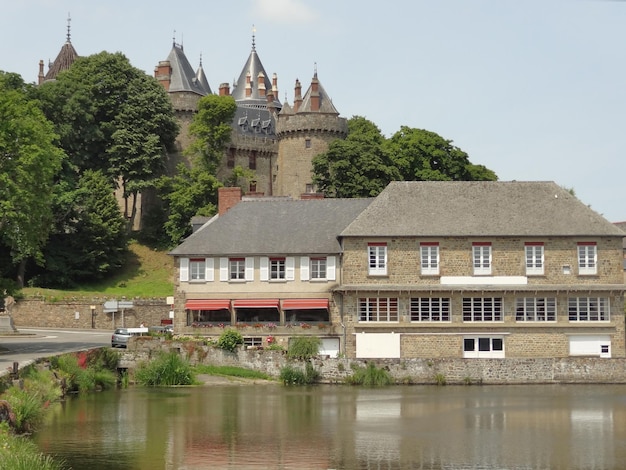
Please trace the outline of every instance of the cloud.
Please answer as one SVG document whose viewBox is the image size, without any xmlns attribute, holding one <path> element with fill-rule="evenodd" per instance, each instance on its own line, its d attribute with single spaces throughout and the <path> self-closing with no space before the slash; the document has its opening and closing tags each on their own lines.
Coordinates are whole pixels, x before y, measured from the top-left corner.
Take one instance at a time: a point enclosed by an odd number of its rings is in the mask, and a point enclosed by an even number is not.
<svg viewBox="0 0 626 470">
<path fill-rule="evenodd" d="M 289 24 L 296 25 L 294 24 L 311 23 L 316 22 L 320 15 L 316 10 L 305 4 L 305 0 L 253 0 L 253 15 L 265 21 L 277 23 Z"/>
</svg>

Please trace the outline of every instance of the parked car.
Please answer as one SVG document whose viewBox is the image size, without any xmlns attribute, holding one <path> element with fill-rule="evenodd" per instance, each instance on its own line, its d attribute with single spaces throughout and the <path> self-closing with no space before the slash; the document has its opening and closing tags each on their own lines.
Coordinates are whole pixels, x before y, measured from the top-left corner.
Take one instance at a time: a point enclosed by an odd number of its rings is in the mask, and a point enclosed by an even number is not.
<svg viewBox="0 0 626 470">
<path fill-rule="evenodd" d="M 155 333 L 159 333 L 163 334 L 168 333 L 173 333 L 173 325 L 169 324 L 166 325 L 154 326 L 149 327 L 149 331 Z"/>
<path fill-rule="evenodd" d="M 119 347 L 126 348 L 129 339 L 133 336 L 139 336 L 148 335 L 149 329 L 141 327 L 143 328 L 117 328 L 112 335 L 111 344 L 113 348 Z"/>
</svg>

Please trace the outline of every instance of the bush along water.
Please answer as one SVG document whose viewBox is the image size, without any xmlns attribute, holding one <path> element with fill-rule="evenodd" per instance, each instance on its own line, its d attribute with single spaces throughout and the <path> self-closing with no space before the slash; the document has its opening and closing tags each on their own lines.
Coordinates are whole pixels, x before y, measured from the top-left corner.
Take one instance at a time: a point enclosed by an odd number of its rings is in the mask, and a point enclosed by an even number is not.
<svg viewBox="0 0 626 470">
<path fill-rule="evenodd" d="M 217 346 L 221 349 L 231 352 L 234 352 L 238 347 L 244 343 L 242 335 L 238 331 L 230 329 L 226 329 L 220 336 L 217 342 Z"/>
<path fill-rule="evenodd" d="M 366 367 L 355 367 L 352 375 L 346 378 L 346 383 L 353 385 L 376 386 L 383 386 L 390 385 L 392 381 L 390 374 L 385 369 L 377 368 L 374 363 L 370 362 Z"/>
<path fill-rule="evenodd" d="M 160 352 L 157 357 L 148 362 L 141 363 L 135 372 L 135 380 L 139 385 L 148 386 L 163 386 L 186 385 L 191 385 L 195 383 L 195 375 L 193 369 L 188 360 L 182 358 L 175 352 Z"/>
</svg>

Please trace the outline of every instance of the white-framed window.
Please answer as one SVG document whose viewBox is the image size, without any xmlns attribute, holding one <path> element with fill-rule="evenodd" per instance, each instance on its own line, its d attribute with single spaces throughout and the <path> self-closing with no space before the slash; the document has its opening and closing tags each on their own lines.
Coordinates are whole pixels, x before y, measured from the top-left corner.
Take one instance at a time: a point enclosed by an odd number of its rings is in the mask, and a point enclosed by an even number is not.
<svg viewBox="0 0 626 470">
<path fill-rule="evenodd" d="M 439 243 L 425 243 L 420 243 L 421 272 L 422 275 L 439 275 Z"/>
<path fill-rule="evenodd" d="M 463 339 L 463 358 L 505 358 L 504 347 L 504 338 L 501 336 L 484 336 L 465 336 Z"/>
<path fill-rule="evenodd" d="M 373 242 L 368 244 L 368 275 L 387 275 L 387 244 L 384 242 Z"/>
<path fill-rule="evenodd" d="M 398 322 L 398 298 L 376 297 L 371 297 L 369 298 L 359 298 L 359 322 Z"/>
<path fill-rule="evenodd" d="M 543 242 L 530 242 L 525 244 L 525 255 L 526 275 L 544 275 L 544 246 Z"/>
<path fill-rule="evenodd" d="M 249 347 L 259 347 L 263 346 L 263 339 L 260 337 L 244 337 L 244 346 Z"/>
<path fill-rule="evenodd" d="M 463 299 L 463 304 L 462 308 L 463 312 L 463 322 L 478 322 L 499 321 L 503 321 L 503 305 L 502 298 L 492 297 L 467 297 Z"/>
<path fill-rule="evenodd" d="M 568 316 L 570 322 L 585 321 L 610 321 L 610 308 L 608 298 L 600 297 L 570 297 L 568 300 Z"/>
<path fill-rule="evenodd" d="M 545 298 L 527 297 L 516 298 L 516 321 L 520 322 L 525 321 L 547 321 L 552 322 L 556 321 L 556 298 L 552 297 Z"/>
<path fill-rule="evenodd" d="M 412 322 L 450 322 L 450 298 L 439 298 L 423 297 L 421 298 L 411 298 L 410 303 L 410 317 Z"/>
<path fill-rule="evenodd" d="M 181 281 L 190 281 L 195 282 L 210 281 L 214 281 L 213 264 L 213 258 L 190 258 L 188 259 L 181 259 Z"/>
<path fill-rule="evenodd" d="M 578 242 L 578 275 L 593 275 L 597 274 L 597 246 L 595 242 Z"/>
<path fill-rule="evenodd" d="M 477 242 L 472 244 L 473 269 L 474 275 L 491 275 L 492 270 L 491 243 L 487 242 Z"/>
<path fill-rule="evenodd" d="M 312 280 L 326 280 L 327 264 L 327 257 L 319 257 L 313 258 L 313 256 L 310 260 L 310 276 Z"/>
<path fill-rule="evenodd" d="M 269 258 L 269 266 L 270 280 L 286 280 L 286 262 L 285 258 Z"/>
<path fill-rule="evenodd" d="M 245 280 L 245 269 L 246 267 L 245 262 L 245 258 L 229 258 L 229 280 Z"/>
</svg>

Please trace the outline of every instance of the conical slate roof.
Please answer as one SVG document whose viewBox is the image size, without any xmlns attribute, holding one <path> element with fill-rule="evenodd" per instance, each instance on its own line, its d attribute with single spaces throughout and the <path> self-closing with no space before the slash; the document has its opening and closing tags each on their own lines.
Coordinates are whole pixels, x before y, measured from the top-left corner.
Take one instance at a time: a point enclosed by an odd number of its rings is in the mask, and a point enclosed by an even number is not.
<svg viewBox="0 0 626 470">
<path fill-rule="evenodd" d="M 312 82 L 302 99 L 302 103 L 298 109 L 298 113 L 314 112 L 326 114 L 332 114 L 339 115 L 339 113 L 332 103 L 332 101 L 319 81 L 317 76 L 317 72 L 315 72 Z M 315 94 L 319 95 L 319 110 L 313 110 L 311 107 L 311 97 Z M 317 91 L 314 91 L 314 85 L 317 85 Z"/>
<path fill-rule="evenodd" d="M 59 73 L 68 69 L 79 57 L 69 39 L 69 33 L 68 38 L 66 42 L 65 42 L 55 60 L 50 64 L 49 69 L 44 78 L 44 81 L 56 79 Z"/>
<path fill-rule="evenodd" d="M 200 60 L 200 64 L 199 67 L 196 72 L 196 78 L 198 82 L 208 94 L 212 94 L 208 81 L 203 68 L 202 66 L 202 62 Z"/>
<path fill-rule="evenodd" d="M 252 50 L 231 93 L 238 105 L 251 106 L 267 106 L 267 98 L 260 95 L 257 81 L 260 73 L 262 73 L 266 94 L 272 90 L 272 84 L 266 72 L 256 51 L 254 40 L 253 41 Z M 280 100 L 274 95 L 274 105 L 277 109 L 281 108 Z M 246 96 L 246 88 L 249 79 L 251 92 L 250 96 Z"/>
<path fill-rule="evenodd" d="M 168 92 L 192 92 L 203 96 L 211 93 L 211 91 L 203 71 L 201 68 L 197 72 L 205 79 L 199 79 L 196 73 L 193 69 L 184 53 L 183 46 L 178 44 L 174 43 L 171 51 L 167 58 L 172 69 L 171 80 Z M 206 84 L 202 84 L 203 80 Z"/>
</svg>

